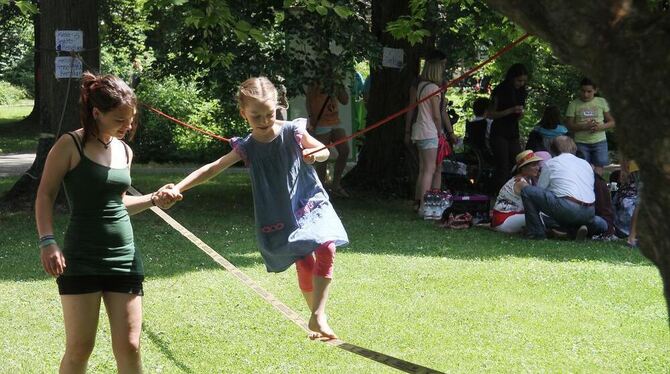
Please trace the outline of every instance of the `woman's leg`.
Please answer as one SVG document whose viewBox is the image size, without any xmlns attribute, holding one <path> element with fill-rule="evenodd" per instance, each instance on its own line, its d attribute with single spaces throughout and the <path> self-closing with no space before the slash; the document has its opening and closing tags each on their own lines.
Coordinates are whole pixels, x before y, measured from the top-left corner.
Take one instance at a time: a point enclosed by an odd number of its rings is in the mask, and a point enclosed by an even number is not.
<svg viewBox="0 0 670 374">
<path fill-rule="evenodd" d="M 131 294 L 111 292 L 104 292 L 103 297 L 109 319 L 112 338 L 112 343 L 114 355 L 116 359 L 118 373 L 122 374 L 129 373 L 142 373 L 140 349 L 140 340 L 142 320 L 142 296 Z"/>
<path fill-rule="evenodd" d="M 435 165 L 436 165 L 431 184 L 431 188 L 434 189 L 442 190 L 442 163 L 437 164 L 435 160 L 434 161 L 433 161 Z M 436 156 L 437 158 L 437 154 L 436 152 Z"/>
<path fill-rule="evenodd" d="M 340 184 L 349 155 L 349 146 L 346 142 L 336 146 L 338 154 L 335 164 L 334 169 L 332 187 L 333 185 L 333 189 L 340 189 L 340 193 L 346 196 L 346 192 L 342 191 Z M 331 133 L 331 141 L 336 142 L 346 137 L 346 133 L 344 129 L 340 128 L 335 128 Z"/>
<path fill-rule="evenodd" d="M 66 337 L 66 349 L 60 365 L 60 373 L 85 373 L 88 360 L 94 347 L 99 316 L 101 293 L 97 292 L 94 293 L 71 295 L 61 295 Z"/>
<path fill-rule="evenodd" d="M 317 162 L 313 165 L 322 184 L 325 187 L 327 180 L 327 168 L 328 160 L 322 162 Z M 314 138 L 325 145 L 330 144 L 331 140 L 331 132 L 316 135 L 315 133 Z"/>
<path fill-rule="evenodd" d="M 323 244 L 315 250 L 315 264 L 313 272 L 313 282 L 314 286 L 313 297 L 313 308 L 308 325 L 311 330 L 319 334 L 317 337 L 324 337 L 332 339 L 336 339 L 337 337 L 334 332 L 327 323 L 326 306 L 328 298 L 330 285 L 332 280 L 334 259 L 336 250 L 336 245 L 332 242 L 328 242 Z"/>
<path fill-rule="evenodd" d="M 509 174 L 511 173 L 511 165 L 509 162 L 509 148 L 508 141 L 501 137 L 494 137 L 490 139 L 495 163 L 495 191 L 499 191 L 509 178 Z"/>
<path fill-rule="evenodd" d="M 500 225 L 495 227 L 494 229 L 501 232 L 508 233 L 517 233 L 522 231 L 525 226 L 525 216 L 524 212 L 519 214 L 515 214 L 510 216 Z"/>
<path fill-rule="evenodd" d="M 420 209 L 422 209 L 424 204 L 423 197 L 424 197 L 424 193 L 430 189 L 434 178 L 436 167 L 435 162 L 437 155 L 437 148 L 433 148 L 429 149 L 418 149 L 419 159 L 419 174 L 417 180 L 416 191 L 416 195 L 420 203 Z"/>
</svg>

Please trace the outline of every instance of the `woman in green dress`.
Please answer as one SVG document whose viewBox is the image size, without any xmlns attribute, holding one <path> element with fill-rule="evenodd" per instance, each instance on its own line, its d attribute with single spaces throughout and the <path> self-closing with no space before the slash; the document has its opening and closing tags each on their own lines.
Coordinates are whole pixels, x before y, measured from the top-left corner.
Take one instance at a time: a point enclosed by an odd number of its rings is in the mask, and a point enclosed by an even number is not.
<svg viewBox="0 0 670 374">
<path fill-rule="evenodd" d="M 130 196 L 125 193 L 131 183 L 130 168 L 133 152 L 122 139 L 134 135 L 137 100 L 131 88 L 119 78 L 110 75 L 98 76 L 86 72 L 82 77 L 80 119 L 82 127 L 59 138 L 49 152 L 37 194 L 35 208 L 41 260 L 46 272 L 56 277 L 63 310 L 66 338 L 66 349 L 60 365 L 60 373 L 84 373 L 94 345 L 101 301 L 105 304 L 110 323 L 113 350 L 119 373 L 141 373 L 140 342 L 144 272 L 141 259 L 135 247 L 129 215 L 138 213 L 155 205 L 168 209 L 178 198 L 163 191 L 168 185 L 151 194 L 140 196 Z M 53 222 L 53 207 L 62 182 L 71 205 L 71 215 L 62 248 L 55 242 Z"/>
</svg>

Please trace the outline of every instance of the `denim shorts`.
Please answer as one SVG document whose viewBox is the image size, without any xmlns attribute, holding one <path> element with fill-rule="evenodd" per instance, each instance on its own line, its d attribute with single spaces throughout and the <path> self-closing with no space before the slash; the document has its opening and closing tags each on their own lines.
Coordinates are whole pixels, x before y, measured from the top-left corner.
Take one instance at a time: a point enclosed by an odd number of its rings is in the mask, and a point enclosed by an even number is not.
<svg viewBox="0 0 670 374">
<path fill-rule="evenodd" d="M 604 166 L 609 165 L 608 148 L 607 141 L 603 139 L 603 141 L 591 144 L 581 143 L 577 143 L 577 148 L 584 154 L 585 160 L 592 164 L 596 166 Z"/>
<path fill-rule="evenodd" d="M 85 275 L 59 276 L 56 280 L 59 290 L 59 295 L 69 295 L 84 294 L 98 292 L 112 292 L 138 295 L 143 297 L 143 287 L 144 275 L 129 275 Z"/>
<path fill-rule="evenodd" d="M 416 145 L 419 150 L 436 149 L 438 148 L 438 138 L 436 137 L 437 138 L 432 138 L 416 140 L 413 141 Z"/>
</svg>

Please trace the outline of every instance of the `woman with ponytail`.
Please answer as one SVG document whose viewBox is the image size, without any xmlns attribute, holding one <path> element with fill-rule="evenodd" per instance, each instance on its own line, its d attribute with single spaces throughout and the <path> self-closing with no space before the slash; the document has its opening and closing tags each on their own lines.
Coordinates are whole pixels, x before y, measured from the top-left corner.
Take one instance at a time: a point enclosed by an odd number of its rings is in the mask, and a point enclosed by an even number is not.
<svg viewBox="0 0 670 374">
<path fill-rule="evenodd" d="M 35 207 L 41 262 L 46 272 L 56 278 L 63 310 L 66 340 L 66 347 L 60 366 L 60 373 L 74 373 L 85 372 L 88 359 L 94 347 L 101 301 L 105 304 L 111 330 L 113 350 L 119 373 L 141 373 L 140 340 L 144 272 L 141 258 L 136 250 L 129 216 L 157 205 L 162 208 L 168 208 L 181 197 L 165 193 L 166 185 L 154 193 L 141 196 L 130 196 L 125 193 L 131 184 L 130 171 L 133 152 L 122 139 L 132 136 L 137 128 L 136 119 L 137 100 L 132 90 L 120 79 L 112 75 L 98 76 L 85 72 L 82 78 L 80 97 L 80 129 L 68 133 L 58 139 L 48 154 L 36 198 Z M 61 247 L 57 243 L 53 222 L 53 206 L 62 184 L 70 202 L 71 216 Z"/>
</svg>

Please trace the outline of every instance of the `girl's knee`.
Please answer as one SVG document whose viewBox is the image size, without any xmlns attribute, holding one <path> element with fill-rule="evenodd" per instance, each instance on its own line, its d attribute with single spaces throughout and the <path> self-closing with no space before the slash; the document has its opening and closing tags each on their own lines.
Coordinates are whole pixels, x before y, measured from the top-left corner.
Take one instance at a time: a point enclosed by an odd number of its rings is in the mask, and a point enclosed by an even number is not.
<svg viewBox="0 0 670 374">
<path fill-rule="evenodd" d="M 298 279 L 299 287 L 303 292 L 311 292 L 313 289 L 313 282 L 312 278 L 314 270 L 314 259 L 311 254 L 300 259 L 295 262 Z"/>
<path fill-rule="evenodd" d="M 130 338 L 129 339 L 113 345 L 114 354 L 117 359 L 118 360 L 126 362 L 126 361 L 130 361 L 134 362 L 140 359 L 140 339 Z"/>
<path fill-rule="evenodd" d="M 332 278 L 336 248 L 335 244 L 331 241 L 322 245 L 315 250 L 316 263 L 314 269 L 314 275 L 327 278 Z"/>
</svg>

